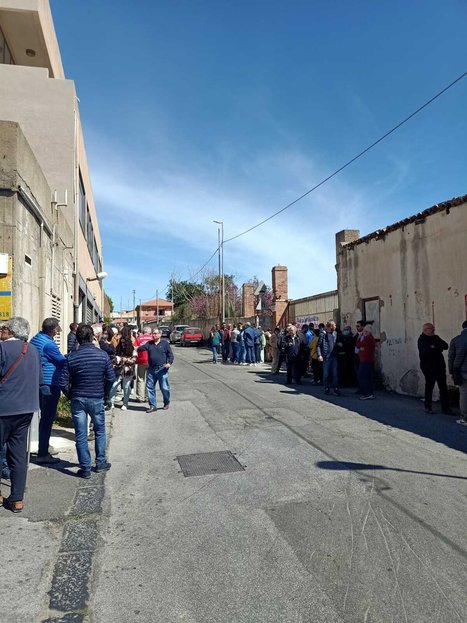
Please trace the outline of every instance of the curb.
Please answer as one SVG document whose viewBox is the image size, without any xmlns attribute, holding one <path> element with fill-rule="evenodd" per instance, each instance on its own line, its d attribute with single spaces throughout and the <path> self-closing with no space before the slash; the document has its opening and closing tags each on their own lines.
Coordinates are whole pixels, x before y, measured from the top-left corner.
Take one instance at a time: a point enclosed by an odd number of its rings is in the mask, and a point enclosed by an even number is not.
<svg viewBox="0 0 467 623">
<path fill-rule="evenodd" d="M 106 472 L 101 473 L 92 473 L 91 480 L 83 480 L 76 490 L 73 503 L 65 519 L 58 555 L 54 568 L 49 593 L 48 616 L 39 623 L 89 623 L 88 607 L 94 555 L 97 549 L 100 525 L 102 519 Z M 114 410 L 106 412 L 106 427 L 108 432 L 107 445 L 108 449 L 112 434 Z"/>
</svg>

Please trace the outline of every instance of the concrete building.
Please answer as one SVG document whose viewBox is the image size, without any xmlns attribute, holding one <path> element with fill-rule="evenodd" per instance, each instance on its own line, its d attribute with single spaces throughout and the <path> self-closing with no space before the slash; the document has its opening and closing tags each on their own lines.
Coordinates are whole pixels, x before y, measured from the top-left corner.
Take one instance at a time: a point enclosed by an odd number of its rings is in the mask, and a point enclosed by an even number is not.
<svg viewBox="0 0 467 623">
<path fill-rule="evenodd" d="M 447 341 L 459 333 L 461 325 L 467 316 L 467 195 L 435 205 L 420 213 L 363 237 L 355 230 L 345 230 L 336 234 L 336 263 L 340 318 L 340 324 L 355 326 L 355 322 L 361 318 L 374 321 L 374 332 L 379 341 L 378 365 L 384 385 L 389 389 L 412 395 L 422 395 L 424 381 L 419 365 L 417 342 L 424 322 L 433 322 L 439 335 Z"/>
<path fill-rule="evenodd" d="M 64 73 L 48 0 L 0 0 L 0 120 L 17 122 L 25 138 L 50 191 L 50 195 L 34 196 L 30 180 L 19 181 L 11 179 L 11 187 L 4 187 L 2 191 L 18 193 L 19 186 L 34 199 L 43 214 L 49 214 L 52 205 L 58 216 L 56 224 L 56 240 L 66 239 L 70 230 L 72 237 L 70 243 L 65 245 L 72 255 L 71 292 L 64 293 L 61 299 L 60 321 L 65 328 L 69 321 L 94 321 L 103 316 L 104 296 L 101 281 L 96 277 L 103 270 L 102 247 L 80 120 L 78 101 L 73 81 L 66 79 Z M 25 296 L 21 291 L 21 281 L 13 278 L 13 313 L 21 313 L 19 302 Z M 33 298 L 30 302 L 33 308 L 41 308 L 46 316 L 58 313 L 51 306 L 51 299 L 39 300 Z M 13 271 L 23 260 L 13 258 Z M 4 145 L 4 136 L 0 134 L 0 143 Z"/>
<path fill-rule="evenodd" d="M 316 329 L 319 323 L 325 323 L 329 320 L 338 318 L 338 294 L 337 290 L 327 292 L 290 301 L 288 308 L 288 321 L 293 323 L 297 322 L 301 324 L 306 324 L 313 323 Z"/>
<path fill-rule="evenodd" d="M 13 315 L 25 316 L 34 328 L 38 328 L 44 318 L 51 315 L 57 317 L 65 326 L 72 321 L 73 267 L 73 233 L 63 214 L 51 201 L 51 190 L 30 147 L 17 123 L 0 121 L 0 253 L 8 258 L 8 289 L 0 289 L 0 320 L 7 319 Z"/>
</svg>

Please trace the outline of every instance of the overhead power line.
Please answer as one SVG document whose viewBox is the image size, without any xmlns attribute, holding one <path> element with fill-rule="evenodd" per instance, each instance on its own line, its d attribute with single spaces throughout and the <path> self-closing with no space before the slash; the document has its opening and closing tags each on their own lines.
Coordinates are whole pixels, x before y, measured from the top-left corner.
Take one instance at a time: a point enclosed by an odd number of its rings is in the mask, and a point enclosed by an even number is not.
<svg viewBox="0 0 467 623">
<path fill-rule="evenodd" d="M 210 262 L 218 252 L 219 250 L 219 245 L 210 257 L 205 263 L 197 272 L 192 275 L 191 274 L 191 279 L 194 280 L 196 276 L 202 272 L 203 270 Z"/>
<path fill-rule="evenodd" d="M 458 77 L 408 116 L 363 150 L 310 189 L 282 208 L 253 226 L 238 234 L 230 238 L 225 239 L 224 243 L 230 242 L 250 232 L 271 220 L 297 203 L 334 177 L 364 155 L 373 148 L 393 133 L 428 106 L 466 76 L 467 72 L 465 72 Z"/>
</svg>

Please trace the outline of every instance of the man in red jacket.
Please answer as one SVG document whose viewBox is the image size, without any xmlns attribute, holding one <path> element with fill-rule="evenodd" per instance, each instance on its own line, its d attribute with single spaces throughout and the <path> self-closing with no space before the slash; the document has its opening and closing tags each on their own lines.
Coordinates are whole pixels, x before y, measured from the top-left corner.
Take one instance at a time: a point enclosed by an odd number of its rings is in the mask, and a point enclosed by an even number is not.
<svg viewBox="0 0 467 623">
<path fill-rule="evenodd" d="M 137 377 L 136 396 L 138 402 L 146 402 L 147 398 L 146 385 L 146 380 L 148 365 L 148 354 L 147 350 L 142 352 L 138 352 L 137 357 Z M 147 326 L 143 328 L 143 334 L 135 339 L 135 349 L 152 340 L 152 331 L 151 327 Z"/>
<path fill-rule="evenodd" d="M 372 333 L 372 327 L 368 323 L 364 328 L 356 343 L 356 349 L 358 349 L 359 364 L 358 373 L 358 385 L 361 392 L 360 400 L 370 400 L 374 399 L 373 386 L 373 381 L 375 354 L 375 349 L 376 343 Z"/>
</svg>

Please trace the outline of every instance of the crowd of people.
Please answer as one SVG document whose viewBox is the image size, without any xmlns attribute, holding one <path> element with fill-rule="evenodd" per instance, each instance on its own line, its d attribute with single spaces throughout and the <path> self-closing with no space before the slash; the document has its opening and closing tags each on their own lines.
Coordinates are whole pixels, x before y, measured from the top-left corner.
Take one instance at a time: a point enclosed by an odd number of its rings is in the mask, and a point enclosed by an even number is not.
<svg viewBox="0 0 467 623">
<path fill-rule="evenodd" d="M 220 360 L 225 364 L 255 366 L 270 360 L 272 374 L 277 375 L 284 364 L 287 372 L 287 384 L 302 384 L 302 378 L 310 377 L 313 384 L 319 385 L 323 384 L 325 393 L 339 395 L 341 386 L 353 386 L 358 380 L 359 390 L 363 399 L 373 399 L 373 368 L 375 352 L 375 340 L 372 334 L 371 325 L 361 321 L 357 323 L 357 331 L 354 336 L 350 327 L 345 327 L 342 332 L 338 330 L 334 321 L 318 324 L 315 330 L 314 324 L 288 324 L 282 331 L 278 326 L 272 331 L 263 331 L 261 327 L 255 328 L 249 323 L 214 325 L 211 329 L 208 342 L 212 352 L 212 360 L 215 364 Z"/>
<path fill-rule="evenodd" d="M 357 321 L 354 333 L 349 325 L 340 330 L 333 319 L 316 327 L 312 324 L 289 324 L 283 329 L 276 327 L 273 332 L 256 328 L 249 323 L 213 325 L 210 332 L 209 343 L 214 365 L 220 360 L 224 364 L 255 366 L 265 361 L 271 362 L 271 373 L 276 376 L 284 365 L 286 372 L 286 384 L 302 384 L 304 378 L 310 378 L 311 384 L 323 386 L 325 395 L 341 396 L 341 387 L 356 387 L 355 393 L 360 394 L 360 400 L 374 400 L 374 368 L 377 342 L 374 336 L 371 322 Z M 446 376 L 446 363 L 442 352 L 448 350 L 448 367 L 454 383 L 459 389 L 461 417 L 458 422 L 467 426 L 467 320 L 462 325 L 462 333 L 451 340 L 450 345 L 435 334 L 435 326 L 431 323 L 424 323 L 418 342 L 420 367 L 425 379 L 425 393 L 424 404 L 426 413 L 432 413 L 433 392 L 435 384 L 438 384 L 442 413 L 455 415 L 451 409 Z"/>
<path fill-rule="evenodd" d="M 159 329 L 147 329 L 138 337 L 127 324 L 120 328 L 99 324 L 71 323 L 67 341 L 67 355 L 62 355 L 55 339 L 62 331 L 56 318 L 45 318 L 41 329 L 29 342 L 30 326 L 26 318 L 14 317 L 0 326 L 0 444 L 2 476 L 9 478 L 11 485 L 9 498 L 3 497 L 0 490 L 0 505 L 16 513 L 23 511 L 29 453 L 28 442 L 29 429 L 35 411 L 40 412 L 38 448 L 35 462 L 42 465 L 52 465 L 59 462 L 50 443 L 52 427 L 57 415 L 58 404 L 62 394 L 69 400 L 79 466 L 77 476 L 87 479 L 91 477 L 92 461 L 88 443 L 89 419 L 92 424 L 95 452 L 95 472 L 108 471 L 111 466 L 106 457 L 105 409 L 113 407 L 119 386 L 122 392 L 121 410 L 126 410 L 135 380 L 138 400 L 149 400 L 148 414 L 156 410 L 156 384 L 159 383 L 163 398 L 163 409 L 168 410 L 170 402 L 170 390 L 168 372 L 174 359 L 170 344 L 162 340 Z"/>
<path fill-rule="evenodd" d="M 157 411 L 156 386 L 160 388 L 165 412 L 170 406 L 169 370 L 175 358 L 169 342 L 161 339 L 161 330 L 147 327 L 138 333 L 126 325 L 119 327 L 102 324 L 71 324 L 67 340 L 67 355 L 62 354 L 55 340 L 61 330 L 56 318 L 45 318 L 40 331 L 29 341 L 30 326 L 26 318 L 14 317 L 0 326 L 0 450 L 3 476 L 9 476 L 11 483 L 9 498 L 0 495 L 0 504 L 18 514 L 23 510 L 28 458 L 28 433 L 34 412 L 40 411 L 38 448 L 35 460 L 38 464 L 51 465 L 59 461 L 50 445 L 50 437 L 61 394 L 69 399 L 79 465 L 77 476 L 91 478 L 92 462 L 88 441 L 88 425 L 91 420 L 95 442 L 95 472 L 107 471 L 111 466 L 106 457 L 105 410 L 118 405 L 123 411 L 127 409 L 133 388 L 138 402 L 148 402 L 147 414 Z M 376 343 L 371 323 L 357 321 L 355 334 L 348 325 L 341 332 L 332 319 L 316 327 L 312 324 L 289 324 L 283 329 L 276 327 L 272 332 L 248 323 L 214 325 L 208 335 L 213 364 L 249 366 L 270 362 L 272 375 L 278 375 L 285 366 L 287 384 L 302 384 L 307 377 L 313 385 L 323 385 L 325 395 L 341 396 L 341 387 L 355 387 L 362 400 L 374 400 L 374 370 Z M 461 418 L 457 421 L 467 426 L 467 320 L 460 334 L 447 343 L 438 336 L 432 323 L 424 324 L 418 343 L 421 370 L 425 378 L 425 411 L 432 414 L 434 385 L 438 384 L 442 413 L 451 414 L 443 351 L 448 350 L 448 370 L 459 389 Z M 115 403 L 119 388 L 123 397 L 120 405 Z"/>
</svg>

